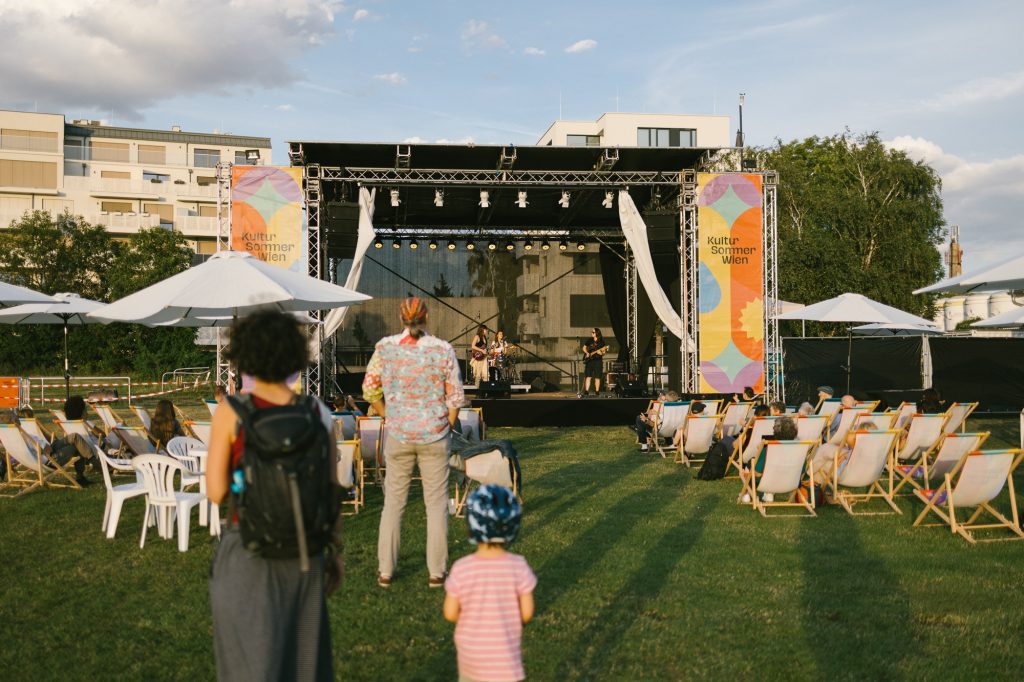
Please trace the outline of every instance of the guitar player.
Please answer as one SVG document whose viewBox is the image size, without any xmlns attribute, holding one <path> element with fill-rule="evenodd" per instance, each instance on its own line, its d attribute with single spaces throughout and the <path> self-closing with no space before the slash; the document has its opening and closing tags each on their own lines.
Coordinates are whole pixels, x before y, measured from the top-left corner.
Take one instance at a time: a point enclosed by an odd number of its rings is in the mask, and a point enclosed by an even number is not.
<svg viewBox="0 0 1024 682">
<path fill-rule="evenodd" d="M 600 394 L 602 377 L 602 357 L 607 351 L 609 347 L 604 340 L 600 329 L 594 328 L 591 333 L 591 339 L 581 347 L 584 357 L 584 384 L 583 397 L 587 396 L 590 392 L 591 383 L 593 380 L 595 397 Z"/>
<path fill-rule="evenodd" d="M 476 334 L 471 341 L 471 356 L 470 365 L 474 379 L 478 385 L 488 379 L 488 362 L 487 358 L 488 344 L 487 329 L 482 325 L 478 327 Z"/>
</svg>

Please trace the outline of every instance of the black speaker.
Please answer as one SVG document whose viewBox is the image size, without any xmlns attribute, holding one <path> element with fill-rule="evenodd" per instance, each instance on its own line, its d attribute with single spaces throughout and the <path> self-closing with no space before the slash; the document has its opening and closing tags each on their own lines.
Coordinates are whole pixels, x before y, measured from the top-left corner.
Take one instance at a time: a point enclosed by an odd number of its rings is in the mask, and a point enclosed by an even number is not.
<svg viewBox="0 0 1024 682">
<path fill-rule="evenodd" d="M 625 378 L 617 383 L 615 390 L 616 395 L 621 398 L 630 397 L 644 397 L 646 394 L 646 386 L 644 380 L 630 380 Z"/>
<path fill-rule="evenodd" d="M 334 201 L 326 205 L 325 217 L 322 221 L 323 241 L 328 256 L 340 259 L 353 258 L 358 237 L 358 226 L 359 210 L 357 202 L 341 201 Z"/>
<path fill-rule="evenodd" d="M 545 391 L 546 385 L 544 379 L 538 376 L 536 377 L 530 382 L 531 390 L 536 393 Z"/>
<path fill-rule="evenodd" d="M 477 397 L 484 398 L 511 397 L 511 384 L 503 381 L 485 381 L 480 383 L 477 393 Z"/>
<path fill-rule="evenodd" d="M 665 210 L 645 211 L 642 216 L 647 228 L 648 241 L 652 256 L 677 253 L 679 237 L 678 212 Z"/>
</svg>

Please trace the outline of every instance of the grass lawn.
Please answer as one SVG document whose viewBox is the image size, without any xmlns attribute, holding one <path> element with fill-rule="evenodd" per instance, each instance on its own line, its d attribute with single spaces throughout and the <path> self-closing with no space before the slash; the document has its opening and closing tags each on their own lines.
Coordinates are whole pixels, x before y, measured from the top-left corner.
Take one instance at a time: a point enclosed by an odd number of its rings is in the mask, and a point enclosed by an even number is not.
<svg viewBox="0 0 1024 682">
<path fill-rule="evenodd" d="M 529 677 L 540 680 L 743 679 L 1018 679 L 1024 669 L 1024 592 L 1020 588 L 1024 541 L 970 546 L 947 530 L 910 528 L 920 504 L 903 499 L 903 516 L 849 517 L 836 506 L 819 510 L 819 518 L 762 519 L 754 510 L 736 505 L 737 481 L 702 482 L 673 462 L 638 452 L 626 427 L 564 429 L 492 429 L 490 436 L 512 438 L 522 456 L 526 520 L 516 551 L 525 555 L 539 577 L 536 618 L 524 631 L 524 656 Z M 175 543 L 150 534 L 144 551 L 137 548 L 143 508 L 138 500 L 127 501 L 116 539 L 108 541 L 99 533 L 105 493 L 100 483 L 84 491 L 49 490 L 0 501 L 0 551 L 4 577 L 0 588 L 0 666 L 5 679 L 213 679 L 214 669 L 206 583 L 212 546 L 194 524 L 190 552 L 178 554 Z M 424 556 L 424 517 L 418 493 L 410 497 L 401 562 L 391 590 L 376 587 L 376 536 L 382 494 L 374 488 L 366 511 L 346 520 L 347 576 L 343 588 L 329 602 L 338 680 L 452 680 L 457 678 L 451 626 L 441 618 L 442 591 L 428 590 Z M 1017 444 L 1016 422 L 976 419 L 969 426 L 994 431 L 989 447 Z M 463 521 L 453 520 L 450 544 L 452 559 L 469 552 Z"/>
</svg>

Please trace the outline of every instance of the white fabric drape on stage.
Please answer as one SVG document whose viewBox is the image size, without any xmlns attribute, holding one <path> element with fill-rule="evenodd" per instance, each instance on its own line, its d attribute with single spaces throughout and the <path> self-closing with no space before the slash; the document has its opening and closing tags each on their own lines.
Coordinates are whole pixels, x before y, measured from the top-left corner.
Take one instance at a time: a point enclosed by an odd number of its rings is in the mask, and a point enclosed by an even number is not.
<svg viewBox="0 0 1024 682">
<path fill-rule="evenodd" d="M 682 318 L 674 309 L 668 297 L 658 281 L 650 252 L 647 236 L 647 228 L 628 191 L 620 190 L 618 196 L 618 208 L 622 230 L 633 253 L 638 276 L 657 315 L 670 332 L 682 340 L 686 349 L 691 353 L 694 349 L 693 339 L 685 338 Z"/>
<path fill-rule="evenodd" d="M 366 253 L 374 241 L 375 235 L 373 224 L 374 204 L 376 189 L 371 190 L 361 187 L 359 191 L 359 213 L 357 242 L 351 268 L 344 284 L 346 288 L 357 291 Z M 324 338 L 328 338 L 332 335 L 342 326 L 348 311 L 348 306 L 331 310 L 325 319 L 323 328 Z"/>
</svg>

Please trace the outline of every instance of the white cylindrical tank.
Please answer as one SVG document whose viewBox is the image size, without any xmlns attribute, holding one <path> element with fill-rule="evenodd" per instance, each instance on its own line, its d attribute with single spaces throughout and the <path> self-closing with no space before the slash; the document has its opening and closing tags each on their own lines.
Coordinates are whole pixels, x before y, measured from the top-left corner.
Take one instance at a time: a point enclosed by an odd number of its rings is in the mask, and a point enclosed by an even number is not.
<svg viewBox="0 0 1024 682">
<path fill-rule="evenodd" d="M 977 293 L 966 296 L 964 303 L 964 319 L 986 319 L 989 315 L 989 298 L 991 296 L 987 293 Z"/>
<path fill-rule="evenodd" d="M 998 292 L 990 295 L 988 307 L 989 317 L 995 316 L 1011 310 L 1019 306 L 1014 303 L 1010 294 L 1006 292 Z"/>
<path fill-rule="evenodd" d="M 954 330 L 958 324 L 965 319 L 965 310 L 964 305 L 965 297 L 961 296 L 948 297 L 943 301 L 944 311 L 944 329 L 948 332 Z"/>
</svg>

